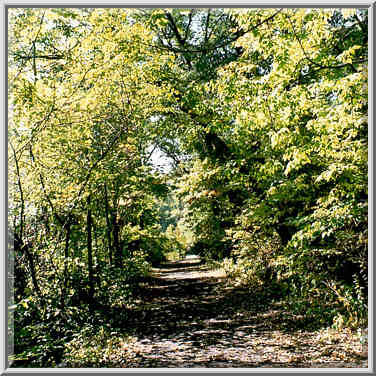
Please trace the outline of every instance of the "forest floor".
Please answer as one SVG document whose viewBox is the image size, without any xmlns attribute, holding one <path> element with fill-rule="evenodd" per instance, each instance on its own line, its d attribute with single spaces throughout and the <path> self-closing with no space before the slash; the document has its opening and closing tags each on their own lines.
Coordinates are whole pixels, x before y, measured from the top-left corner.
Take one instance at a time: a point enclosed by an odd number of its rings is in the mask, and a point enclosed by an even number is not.
<svg viewBox="0 0 376 376">
<path fill-rule="evenodd" d="M 297 317 L 285 311 L 277 300 L 252 292 L 248 289 L 230 286 L 226 281 L 224 273 L 219 270 L 213 270 L 201 263 L 200 258 L 193 257 L 178 261 L 162 263 L 158 268 L 154 268 L 151 277 L 140 287 L 139 300 L 128 319 L 129 324 L 134 328 L 134 336 L 122 344 L 122 364 L 118 367 L 135 368 L 159 368 L 163 367 L 186 368 L 258 368 L 325 368 L 368 368 L 368 363 L 365 349 L 360 343 L 359 336 L 349 330 L 337 331 L 331 329 L 305 330 L 303 317 Z"/>
</svg>

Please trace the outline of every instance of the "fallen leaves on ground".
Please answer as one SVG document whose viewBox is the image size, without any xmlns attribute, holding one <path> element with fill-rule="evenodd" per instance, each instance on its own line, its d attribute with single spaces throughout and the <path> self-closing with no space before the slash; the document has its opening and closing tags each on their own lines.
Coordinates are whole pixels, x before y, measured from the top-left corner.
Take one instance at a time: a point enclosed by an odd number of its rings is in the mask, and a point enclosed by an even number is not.
<svg viewBox="0 0 376 376">
<path fill-rule="evenodd" d="M 140 289 L 137 304 L 130 308 L 128 315 L 129 328 L 132 328 L 133 336 L 126 336 L 103 363 L 102 367 L 153 368 L 163 367 L 184 368 L 235 368 L 282 368 L 286 367 L 299 368 L 349 368 L 368 367 L 366 350 L 356 333 L 345 329 L 341 331 L 327 328 L 312 331 L 295 328 L 294 323 L 303 319 L 284 311 L 282 305 L 262 297 L 246 289 L 229 287 L 222 271 L 209 269 L 196 258 L 182 261 L 170 262 L 153 269 L 153 275 Z M 85 366 L 79 364 L 71 366 Z"/>
</svg>

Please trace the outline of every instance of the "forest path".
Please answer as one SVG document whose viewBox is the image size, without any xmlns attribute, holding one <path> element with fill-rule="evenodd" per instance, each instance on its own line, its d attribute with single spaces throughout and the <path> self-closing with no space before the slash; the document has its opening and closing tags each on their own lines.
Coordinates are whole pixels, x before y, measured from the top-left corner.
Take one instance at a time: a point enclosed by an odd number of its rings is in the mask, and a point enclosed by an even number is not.
<svg viewBox="0 0 376 376">
<path fill-rule="evenodd" d="M 226 368 L 231 367 L 252 368 L 259 367 L 268 368 L 293 367 L 297 368 L 348 367 L 367 367 L 367 362 L 358 355 L 362 349 L 345 333 L 334 338 L 319 332 L 305 331 L 303 321 L 283 310 L 280 305 L 263 295 L 254 294 L 249 289 L 229 287 L 225 282 L 224 272 L 211 270 L 196 256 L 179 261 L 162 263 L 158 268 L 153 268 L 151 279 L 140 288 L 138 304 L 128 319 L 134 330 L 134 340 L 124 345 L 126 359 L 122 367 L 133 368 L 161 368 L 168 367 L 181 368 Z"/>
</svg>

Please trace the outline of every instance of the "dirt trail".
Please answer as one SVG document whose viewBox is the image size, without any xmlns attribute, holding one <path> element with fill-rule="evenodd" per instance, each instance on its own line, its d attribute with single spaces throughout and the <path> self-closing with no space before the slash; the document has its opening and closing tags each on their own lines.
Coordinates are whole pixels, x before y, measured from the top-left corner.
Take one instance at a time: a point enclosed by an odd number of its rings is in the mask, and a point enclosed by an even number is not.
<svg viewBox="0 0 376 376">
<path fill-rule="evenodd" d="M 283 310 L 278 303 L 245 289 L 229 287 L 222 272 L 209 270 L 196 256 L 180 261 L 164 263 L 158 268 L 154 268 L 152 276 L 139 292 L 139 302 L 129 318 L 129 324 L 135 328 L 135 341 L 125 345 L 127 357 L 125 368 L 158 368 L 163 367 L 206 368 L 211 367 L 226 368 L 230 367 L 253 368 L 258 367 L 277 368 L 284 367 L 307 368 L 367 367 L 367 361 L 359 355 L 363 349 L 347 334 L 327 337 L 323 331 L 310 332 L 304 330 L 304 323 Z"/>
</svg>

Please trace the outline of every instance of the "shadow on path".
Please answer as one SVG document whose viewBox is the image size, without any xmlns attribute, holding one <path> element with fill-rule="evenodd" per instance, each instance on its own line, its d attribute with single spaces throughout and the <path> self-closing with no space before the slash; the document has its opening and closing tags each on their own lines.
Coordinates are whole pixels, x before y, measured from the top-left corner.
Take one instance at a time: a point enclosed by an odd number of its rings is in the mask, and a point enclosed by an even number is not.
<svg viewBox="0 0 376 376">
<path fill-rule="evenodd" d="M 333 351 L 340 351 L 341 344 L 335 343 L 322 351 L 322 344 L 315 340 L 317 334 L 304 331 L 305 324 L 304 317 L 298 318 L 288 314 L 270 296 L 257 294 L 245 288 L 235 288 L 227 286 L 224 272 L 211 270 L 201 262 L 200 258 L 191 258 L 180 261 L 163 263 L 154 268 L 151 276 L 139 290 L 139 299 L 135 307 L 127 316 L 127 324 L 133 328 L 137 340 L 128 346 L 127 368 L 169 367 L 200 368 L 215 367 L 219 368 L 238 367 L 245 368 L 264 367 L 273 368 L 296 367 L 300 368 L 345 367 L 366 367 L 354 356 L 347 362 L 340 358 L 336 360 L 332 355 Z"/>
</svg>

